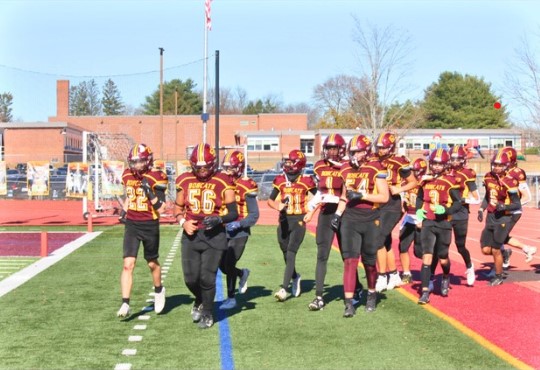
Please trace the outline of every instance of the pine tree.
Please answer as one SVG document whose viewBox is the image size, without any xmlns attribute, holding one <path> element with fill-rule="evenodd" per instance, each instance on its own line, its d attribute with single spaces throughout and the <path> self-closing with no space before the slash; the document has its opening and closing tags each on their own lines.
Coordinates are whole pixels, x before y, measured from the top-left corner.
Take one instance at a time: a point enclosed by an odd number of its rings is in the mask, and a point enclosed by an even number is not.
<svg viewBox="0 0 540 370">
<path fill-rule="evenodd" d="M 125 108 L 123 103 L 121 99 L 120 93 L 115 83 L 109 78 L 103 86 L 101 103 L 103 108 L 103 114 L 109 116 L 117 115 L 121 115 L 125 113 Z"/>
</svg>

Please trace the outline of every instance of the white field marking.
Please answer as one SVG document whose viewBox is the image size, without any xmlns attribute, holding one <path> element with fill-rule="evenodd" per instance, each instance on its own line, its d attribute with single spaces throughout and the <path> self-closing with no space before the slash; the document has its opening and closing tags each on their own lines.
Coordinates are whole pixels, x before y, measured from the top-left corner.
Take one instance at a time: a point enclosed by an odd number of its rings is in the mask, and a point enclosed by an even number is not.
<svg viewBox="0 0 540 370">
<path fill-rule="evenodd" d="M 142 324 L 138 325 L 135 325 L 133 329 L 136 330 L 146 330 L 147 326 L 148 325 Z"/>
<path fill-rule="evenodd" d="M 132 356 L 136 355 L 137 351 L 137 349 L 125 349 L 122 351 L 122 355 L 128 356 Z"/>
<path fill-rule="evenodd" d="M 163 278 L 164 280 L 167 276 L 167 274 L 162 274 L 162 284 L 163 282 Z"/>
<path fill-rule="evenodd" d="M 143 337 L 139 335 L 131 335 L 133 336 L 129 336 L 128 339 L 129 342 L 138 342 L 142 341 Z"/>
<path fill-rule="evenodd" d="M 150 296 L 155 296 L 156 293 L 153 291 L 148 294 Z"/>
<path fill-rule="evenodd" d="M 160 269 L 163 271 L 164 270 L 168 271 L 170 268 L 169 266 L 164 266 Z"/>
<path fill-rule="evenodd" d="M 154 303 L 155 302 L 154 299 L 147 299 L 146 302 L 149 303 Z"/>
<path fill-rule="evenodd" d="M 167 263 L 168 262 L 172 262 L 173 260 L 173 258 L 166 258 L 165 262 Z"/>
<path fill-rule="evenodd" d="M 166 262 L 165 261 L 164 266 L 171 266 L 172 264 L 172 262 Z"/>
<path fill-rule="evenodd" d="M 0 297 L 6 294 L 20 286 L 38 274 L 61 260 L 82 246 L 94 239 L 102 233 L 100 232 L 94 232 L 90 233 L 87 233 L 75 240 L 54 251 L 46 257 L 42 258 L 9 276 L 1 281 L 0 282 Z"/>
<path fill-rule="evenodd" d="M 139 317 L 138 315 L 138 320 L 149 320 L 150 318 L 150 316 L 148 315 L 140 315 Z"/>
<path fill-rule="evenodd" d="M 132 364 L 128 363 L 120 363 L 115 366 L 114 370 L 131 370 L 132 366 Z"/>
</svg>

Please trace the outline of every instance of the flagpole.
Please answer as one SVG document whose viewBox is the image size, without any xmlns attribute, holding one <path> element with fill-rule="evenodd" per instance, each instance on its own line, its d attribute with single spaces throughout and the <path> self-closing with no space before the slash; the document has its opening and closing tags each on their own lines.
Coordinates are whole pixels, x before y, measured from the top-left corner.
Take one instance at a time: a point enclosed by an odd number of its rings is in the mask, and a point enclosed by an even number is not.
<svg viewBox="0 0 540 370">
<path fill-rule="evenodd" d="M 207 129 L 207 123 L 209 116 L 207 112 L 207 92 L 208 58 L 208 32 L 211 27 L 211 0 L 205 0 L 205 5 L 204 42 L 204 62 L 203 85 L 203 111 L 202 115 L 203 125 L 203 133 L 202 142 L 206 143 L 207 137 L 206 133 Z"/>
</svg>

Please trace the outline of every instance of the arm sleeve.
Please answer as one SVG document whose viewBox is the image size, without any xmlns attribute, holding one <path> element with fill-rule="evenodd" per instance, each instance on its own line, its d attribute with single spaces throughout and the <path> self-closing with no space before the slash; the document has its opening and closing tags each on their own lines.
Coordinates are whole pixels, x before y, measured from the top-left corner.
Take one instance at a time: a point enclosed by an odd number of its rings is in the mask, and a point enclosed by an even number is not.
<svg viewBox="0 0 540 370">
<path fill-rule="evenodd" d="M 166 189 L 162 187 L 157 187 L 156 185 L 155 189 L 155 193 L 159 200 L 164 203 L 166 201 L 166 197 L 165 192 Z"/>
<path fill-rule="evenodd" d="M 450 190 L 450 194 L 452 201 L 452 205 L 446 209 L 446 213 L 450 215 L 456 213 L 461 207 L 462 206 L 461 201 L 461 193 L 459 189 L 452 189 Z"/>
<path fill-rule="evenodd" d="M 416 202 L 416 208 L 417 210 L 422 209 L 423 205 L 423 189 L 424 188 L 420 187 L 417 195 Z"/>
<path fill-rule="evenodd" d="M 520 209 L 521 208 L 521 204 L 519 196 L 520 195 L 516 192 L 510 192 L 509 195 L 511 203 L 507 205 L 505 207 L 507 211 L 515 211 Z"/>
<path fill-rule="evenodd" d="M 253 226 L 256 224 L 259 218 L 259 209 L 257 200 L 255 194 L 250 194 L 246 196 L 246 202 L 248 213 L 247 217 L 240 221 L 241 226 L 245 228 Z"/>
<path fill-rule="evenodd" d="M 277 197 L 279 193 L 279 190 L 277 188 L 273 187 L 272 191 L 269 197 L 269 199 L 274 200 L 274 202 Z"/>
<path fill-rule="evenodd" d="M 228 223 L 234 221 L 238 218 L 238 213 L 236 200 L 232 202 L 227 204 L 226 205 L 228 212 L 226 215 L 222 216 L 222 219 L 223 223 Z"/>
</svg>

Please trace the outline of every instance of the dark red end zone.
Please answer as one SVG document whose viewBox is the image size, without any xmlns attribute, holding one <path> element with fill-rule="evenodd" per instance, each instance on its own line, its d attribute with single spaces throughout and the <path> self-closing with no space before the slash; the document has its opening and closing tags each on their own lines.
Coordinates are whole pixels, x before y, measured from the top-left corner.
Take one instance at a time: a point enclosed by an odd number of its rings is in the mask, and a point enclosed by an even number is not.
<svg viewBox="0 0 540 370">
<path fill-rule="evenodd" d="M 0 256 L 40 256 L 41 250 L 41 232 L 0 232 Z M 83 233 L 67 233 L 47 232 L 47 247 L 48 253 L 51 253 L 72 241 L 84 235 Z"/>
</svg>

